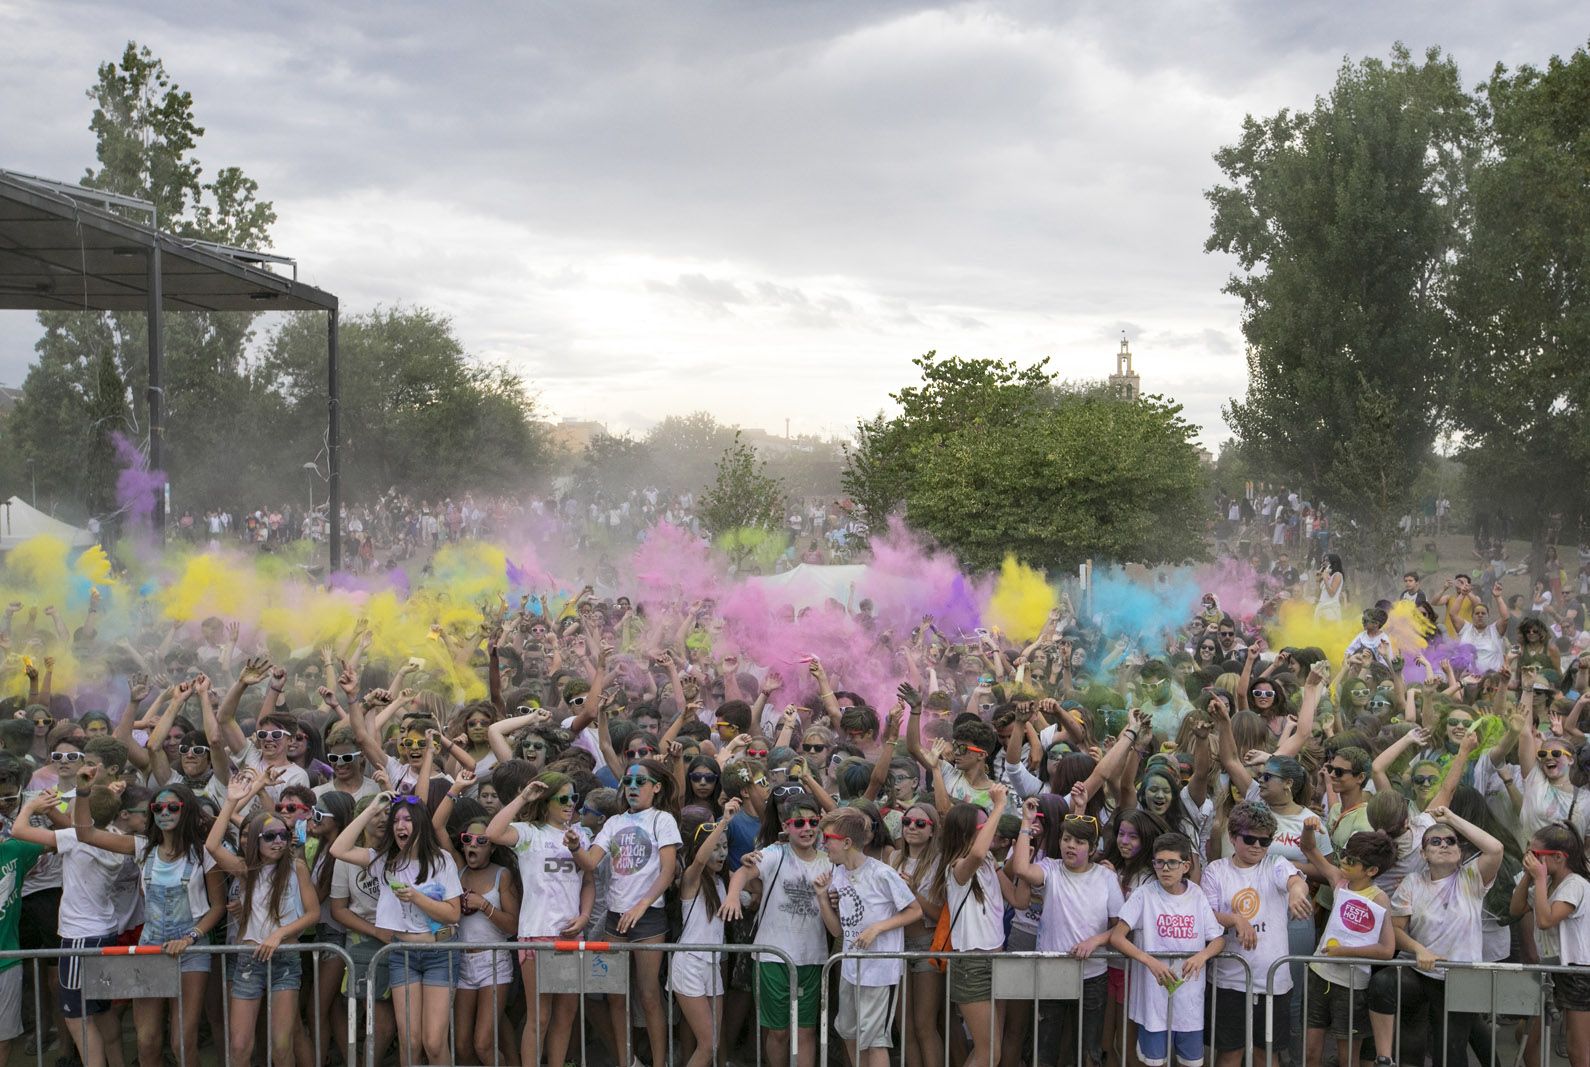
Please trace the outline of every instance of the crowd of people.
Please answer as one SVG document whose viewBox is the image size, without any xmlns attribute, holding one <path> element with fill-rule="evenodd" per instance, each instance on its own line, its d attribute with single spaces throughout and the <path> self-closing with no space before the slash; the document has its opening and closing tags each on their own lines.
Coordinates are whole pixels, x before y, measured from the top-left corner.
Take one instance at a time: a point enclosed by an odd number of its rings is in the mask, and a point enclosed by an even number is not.
<svg viewBox="0 0 1590 1067">
<path fill-rule="evenodd" d="M 1548 1016 L 1519 1023 L 1526 1057 L 1564 1048 L 1572 1067 L 1590 1066 L 1590 758 L 1581 717 L 1590 696 L 1590 657 L 1567 598 L 1510 608 L 1499 580 L 1409 574 L 1398 589 L 1356 589 L 1335 555 L 1302 576 L 1281 557 L 1253 578 L 1267 607 L 1292 599 L 1328 621 L 1361 611 L 1362 632 L 1337 648 L 1279 645 L 1272 614 L 1232 615 L 1212 593 L 1145 628 L 1077 589 L 1022 636 L 927 615 L 901 625 L 882 602 L 773 609 L 772 628 L 835 613 L 857 643 L 842 664 L 809 655 L 758 663 L 721 601 L 622 585 L 485 601 L 468 629 L 396 658 L 368 622 L 315 647 L 286 648 L 261 617 L 205 615 L 153 626 L 126 585 L 107 598 L 95 587 L 75 619 L 49 605 L 10 604 L 0 643 L 17 683 L 0 719 L 0 950 L 157 946 L 180 960 L 181 998 L 86 999 L 79 956 L 35 968 L 0 956 L 0 1064 L 21 1034 L 83 1067 L 121 1067 L 129 1034 L 141 1067 L 159 1067 L 171 1049 L 192 1065 L 208 1041 L 232 1063 L 327 1063 L 354 1012 L 380 1063 L 566 1064 L 586 1053 L 623 1066 L 755 1061 L 815 1063 L 820 1028 L 832 1027 L 853 1067 L 1045 1064 L 1199 1064 L 1365 1062 L 1490 1063 L 1503 1024 L 1443 995 L 1450 964 L 1508 961 L 1557 965 Z M 683 945 L 685 952 L 633 952 L 626 992 L 589 999 L 537 984 L 557 939 Z M 994 1000 L 993 953 L 1037 952 L 1082 958 L 1078 998 Z M 1387 628 L 1402 599 L 1448 644 L 1439 664 Z M 836 951 L 917 954 L 844 960 L 824 971 Z M 298 943 L 338 946 L 345 954 L 301 955 Z M 69 655 L 74 680 L 57 685 L 56 662 Z M 523 951 L 456 949 L 512 942 Z"/>
</svg>

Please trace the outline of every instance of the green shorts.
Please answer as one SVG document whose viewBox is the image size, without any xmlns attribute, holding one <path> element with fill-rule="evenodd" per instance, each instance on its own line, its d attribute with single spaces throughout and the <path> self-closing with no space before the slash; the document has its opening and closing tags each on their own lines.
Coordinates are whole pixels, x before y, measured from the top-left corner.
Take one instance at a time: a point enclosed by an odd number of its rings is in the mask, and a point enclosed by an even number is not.
<svg viewBox="0 0 1590 1067">
<path fill-rule="evenodd" d="M 760 1027 L 767 1030 L 786 1030 L 790 1028 L 789 1012 L 790 992 L 788 983 L 789 969 L 785 963 L 757 963 L 755 974 L 755 991 Z M 813 1029 L 818 1025 L 823 965 L 796 966 L 797 990 L 797 1026 L 802 1029 Z"/>
</svg>

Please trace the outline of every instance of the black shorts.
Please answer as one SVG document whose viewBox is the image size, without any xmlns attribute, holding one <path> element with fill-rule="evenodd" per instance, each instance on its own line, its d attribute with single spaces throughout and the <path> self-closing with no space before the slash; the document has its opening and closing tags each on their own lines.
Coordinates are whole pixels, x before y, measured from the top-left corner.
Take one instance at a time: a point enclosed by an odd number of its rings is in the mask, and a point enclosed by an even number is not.
<svg viewBox="0 0 1590 1067">
<path fill-rule="evenodd" d="M 1590 973 L 1579 973 L 1560 972 L 1552 974 L 1553 989 L 1555 1002 L 1558 1008 L 1563 1011 L 1590 1012 Z"/>
<path fill-rule="evenodd" d="M 1354 990 L 1347 986 L 1331 983 L 1309 968 L 1307 975 L 1307 998 L 1305 1026 L 1311 1030 L 1323 1030 L 1332 1038 L 1344 1041 L 1369 1034 L 1369 992 L 1367 988 Z"/>
<path fill-rule="evenodd" d="M 58 932 L 59 911 L 62 892 L 60 886 L 31 893 L 21 898 L 18 933 L 20 948 L 25 950 L 46 949 L 58 949 L 61 943 Z"/>
<path fill-rule="evenodd" d="M 606 935 L 608 940 L 633 943 L 668 934 L 667 908 L 661 907 L 650 907 L 640 920 L 625 933 L 619 933 L 619 922 L 623 914 L 611 911 L 607 912 Z"/>
<path fill-rule="evenodd" d="M 1290 1040 L 1290 993 L 1268 995 L 1260 994 L 1250 999 L 1245 991 L 1215 988 L 1214 1048 L 1220 1053 L 1249 1048 L 1248 1019 L 1252 1020 L 1252 1046 L 1256 1048 L 1287 1047 Z"/>
</svg>

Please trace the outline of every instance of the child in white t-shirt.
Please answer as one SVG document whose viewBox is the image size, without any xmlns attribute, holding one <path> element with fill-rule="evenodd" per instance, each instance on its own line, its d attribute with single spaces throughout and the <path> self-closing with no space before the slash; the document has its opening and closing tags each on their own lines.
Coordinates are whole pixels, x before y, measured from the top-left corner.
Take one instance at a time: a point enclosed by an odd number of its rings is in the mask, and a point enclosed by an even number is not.
<svg viewBox="0 0 1590 1067">
<path fill-rule="evenodd" d="M 1572 1067 L 1581 1067 L 1590 1062 L 1590 872 L 1582 840 L 1570 826 L 1560 823 L 1544 827 L 1531 838 L 1523 859 L 1525 881 L 1531 885 L 1530 895 L 1537 925 L 1543 933 L 1556 932 L 1560 964 L 1582 968 L 1582 972 L 1553 974 L 1554 998 L 1564 1017 L 1566 1042 Z"/>
<path fill-rule="evenodd" d="M 912 890 L 891 866 L 865 855 L 864 847 L 872 838 L 871 824 L 864 813 L 855 808 L 841 808 L 824 815 L 821 825 L 826 851 L 834 868 L 814 882 L 825 926 L 847 952 L 903 952 L 905 928 L 921 920 L 921 906 Z M 904 971 L 899 959 L 842 961 L 837 1029 L 849 1048 L 851 1063 L 866 1067 L 888 1067 L 896 989 Z"/>
<path fill-rule="evenodd" d="M 1111 947 L 1133 961 L 1127 1014 L 1138 1025 L 1138 1057 L 1146 1067 L 1166 1067 L 1173 1054 L 1182 1067 L 1202 1067 L 1204 1056 L 1203 1027 L 1204 969 L 1207 962 L 1222 951 L 1225 942 L 1223 930 L 1204 894 L 1191 887 L 1186 877 L 1195 854 L 1192 842 L 1180 833 L 1161 834 L 1153 844 L 1153 866 L 1156 880 L 1144 884 L 1127 899 L 1111 935 Z M 1187 957 L 1166 962 L 1160 956 L 1184 953 Z M 1130 936 L 1135 930 L 1137 943 Z"/>
<path fill-rule="evenodd" d="M 1201 887 L 1220 924 L 1232 933 L 1235 957 L 1247 961 L 1246 969 L 1233 959 L 1218 959 L 1214 965 L 1215 1005 L 1215 1046 L 1218 1067 L 1236 1067 L 1248 1042 L 1248 1021 L 1250 1017 L 1255 1064 L 1267 1064 L 1272 1049 L 1288 1047 L 1292 977 L 1289 966 L 1271 970 L 1274 963 L 1288 954 L 1288 918 L 1309 918 L 1313 914 L 1306 881 L 1290 862 L 1269 852 L 1277 830 L 1277 819 L 1265 803 L 1244 801 L 1230 811 L 1227 830 L 1233 845 L 1232 856 L 1214 861 L 1203 872 Z M 1250 974 L 1254 997 L 1250 1003 L 1248 993 Z"/>
</svg>

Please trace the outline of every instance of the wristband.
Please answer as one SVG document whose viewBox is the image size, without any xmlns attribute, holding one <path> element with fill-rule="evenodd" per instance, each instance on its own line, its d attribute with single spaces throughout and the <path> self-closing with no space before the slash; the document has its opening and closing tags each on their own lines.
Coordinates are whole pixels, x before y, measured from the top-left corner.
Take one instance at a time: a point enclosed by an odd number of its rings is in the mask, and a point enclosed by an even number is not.
<svg viewBox="0 0 1590 1067">
<path fill-rule="evenodd" d="M 284 692 L 284 686 L 280 687 L 273 685 L 267 687 L 272 691 L 278 693 Z"/>
</svg>

